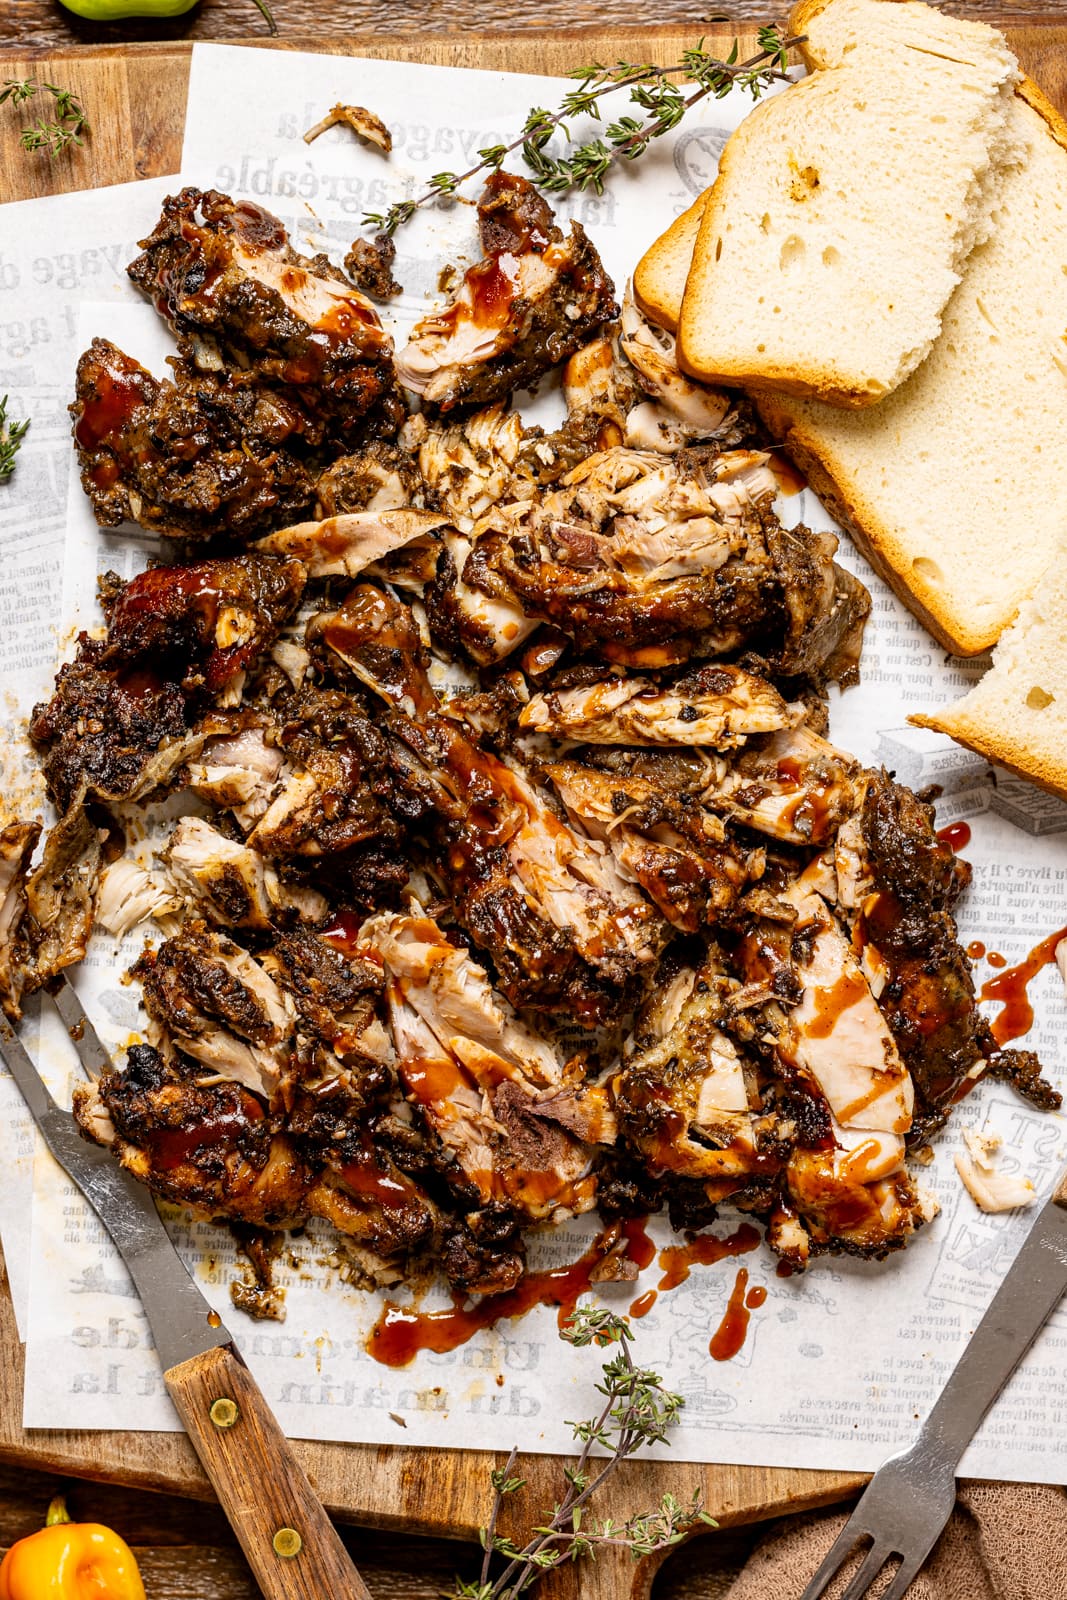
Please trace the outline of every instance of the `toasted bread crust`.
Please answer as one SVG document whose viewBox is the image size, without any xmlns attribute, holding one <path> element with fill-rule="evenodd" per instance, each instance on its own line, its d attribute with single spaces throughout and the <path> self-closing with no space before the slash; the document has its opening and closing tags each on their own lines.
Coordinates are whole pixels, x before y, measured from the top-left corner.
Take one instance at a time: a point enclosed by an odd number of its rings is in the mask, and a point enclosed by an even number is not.
<svg viewBox="0 0 1067 1600">
<path fill-rule="evenodd" d="M 879 523 L 872 509 L 857 490 L 850 491 L 842 485 L 843 470 L 816 433 L 806 429 L 783 408 L 781 393 L 752 389 L 751 394 L 764 425 L 800 471 L 831 515 L 846 529 L 871 566 L 949 653 L 965 657 L 981 654 L 993 646 L 1000 631 L 969 628 L 963 620 L 940 609 L 932 586 L 907 583 L 892 559 L 894 539 Z"/>
<path fill-rule="evenodd" d="M 1014 743 L 1006 732 L 995 733 L 986 725 L 959 712 L 956 707 L 952 706 L 939 714 L 916 713 L 908 717 L 909 723 L 948 735 L 956 742 L 1031 783 L 1058 797 L 1067 799 L 1067 762 L 1057 766 L 1051 763 L 1040 753 Z"/>
<path fill-rule="evenodd" d="M 678 286 L 683 292 L 707 196 L 707 190 L 650 246 L 638 263 L 633 276 L 633 295 L 642 314 L 672 333 L 677 331 L 682 299 Z"/>
<path fill-rule="evenodd" d="M 811 23 L 826 7 L 830 0 L 799 0 L 791 12 L 786 25 L 788 34 L 806 34 Z M 809 71 L 817 69 L 817 61 L 811 52 L 802 43 L 799 47 L 800 53 Z"/>
</svg>

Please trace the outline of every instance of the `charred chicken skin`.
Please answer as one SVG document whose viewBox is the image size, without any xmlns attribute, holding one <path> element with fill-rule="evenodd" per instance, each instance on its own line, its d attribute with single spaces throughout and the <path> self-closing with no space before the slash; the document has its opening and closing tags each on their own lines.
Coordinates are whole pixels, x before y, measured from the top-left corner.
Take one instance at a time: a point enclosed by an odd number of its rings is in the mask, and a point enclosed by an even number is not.
<svg viewBox="0 0 1067 1600">
<path fill-rule="evenodd" d="M 579 223 L 573 223 L 566 239 L 555 222 L 550 208 L 528 180 L 499 170 L 488 179 L 478 209 L 483 259 L 468 270 L 452 305 L 420 321 L 396 361 L 399 382 L 445 413 L 461 405 L 485 405 L 523 389 L 578 350 L 599 328 L 619 315 L 612 284 L 593 245 Z"/>
<path fill-rule="evenodd" d="M 611 1221 L 665 1204 L 676 1227 L 705 1226 L 725 1204 L 764 1219 L 769 1246 L 799 1269 L 824 1251 L 879 1257 L 902 1246 L 936 1209 L 908 1169 L 908 1156 L 982 1072 L 1004 1075 L 1039 1104 L 1059 1101 L 1030 1052 L 996 1052 L 951 915 L 968 874 L 935 837 L 931 807 L 830 742 L 826 685 L 853 677 L 870 596 L 835 561 L 834 537 L 778 523 L 772 467 L 744 405 L 679 373 L 673 340 L 622 306 L 580 227 L 565 237 L 530 184 L 497 173 L 478 207 L 483 251 L 447 310 L 419 324 L 395 371 L 424 404 L 400 426 L 391 349 L 369 305 L 323 260 L 296 257 L 278 222 L 257 207 L 189 189 L 173 199 L 131 271 L 183 338 L 172 385 L 160 384 L 100 340 L 83 360 L 76 411 L 85 484 L 99 515 L 207 538 L 255 535 L 253 553 L 104 581 L 106 638 L 85 639 L 31 726 L 60 817 L 34 869 L 35 825 L 0 833 L 0 1002 L 16 1016 L 20 994 L 84 952 L 94 918 L 117 933 L 153 916 L 163 932 L 136 964 L 151 1042 L 76 1098 L 80 1125 L 159 1194 L 249 1227 L 328 1219 L 363 1282 L 395 1282 L 421 1254 L 442 1264 L 455 1291 L 487 1295 L 512 1288 L 524 1271 L 523 1229 L 599 1209 Z M 178 785 L 190 800 L 150 866 L 126 856 L 102 869 L 107 811 Z M 508 407 L 510 393 L 562 361 L 567 420 L 548 435 Z M 632 1276 L 636 1265 L 614 1250 L 602 1275 Z"/>
<path fill-rule="evenodd" d="M 149 296 L 179 334 L 187 337 L 195 364 L 214 365 L 221 355 L 230 364 L 247 367 L 260 379 L 287 392 L 339 437 L 351 436 L 362 418 L 392 399 L 394 381 L 391 343 L 372 304 L 324 257 L 304 258 L 293 250 L 282 222 L 250 200 L 236 202 L 221 193 L 187 188 L 165 201 L 159 222 L 128 269 L 130 277 Z"/>
<path fill-rule="evenodd" d="M 291 447 L 307 429 L 307 420 L 296 404 L 235 372 L 199 372 L 187 362 L 174 361 L 174 381 L 160 381 L 108 340 L 97 338 L 78 361 L 75 402 L 70 408 L 83 485 L 99 525 L 112 527 L 130 519 L 151 531 L 175 537 L 202 539 L 225 531 L 240 536 L 299 516 L 314 500 L 314 476 Z"/>
</svg>

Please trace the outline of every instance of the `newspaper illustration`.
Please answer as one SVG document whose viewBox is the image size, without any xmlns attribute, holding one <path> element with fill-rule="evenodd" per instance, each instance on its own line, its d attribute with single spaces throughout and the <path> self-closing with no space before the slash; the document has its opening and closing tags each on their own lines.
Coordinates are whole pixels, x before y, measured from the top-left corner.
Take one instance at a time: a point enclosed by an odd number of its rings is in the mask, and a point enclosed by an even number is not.
<svg viewBox="0 0 1067 1600">
<path fill-rule="evenodd" d="M 942 1212 L 904 1251 L 880 1263 L 822 1257 L 801 1277 L 779 1278 L 765 1248 L 742 1257 L 752 1285 L 767 1291 L 735 1359 L 715 1362 L 707 1346 L 734 1287 L 738 1260 L 694 1267 L 684 1283 L 650 1301 L 662 1278 L 655 1259 L 633 1284 L 598 1286 L 599 1298 L 622 1312 L 644 1297 L 637 1349 L 687 1401 L 667 1455 L 682 1460 L 869 1470 L 910 1438 L 986 1306 L 1029 1225 L 1030 1213 L 983 1216 L 960 1185 L 952 1163 L 965 1123 L 997 1130 L 1012 1162 L 1046 1193 L 1067 1155 L 1064 1119 L 1031 1109 L 999 1084 L 981 1083 L 939 1138 L 923 1181 L 937 1193 Z M 353 1286 L 337 1236 L 313 1226 L 289 1241 L 277 1271 L 286 1320 L 253 1323 L 231 1305 L 230 1283 L 242 1270 L 229 1233 L 174 1209 L 167 1216 L 184 1259 L 228 1325 L 287 1431 L 298 1437 L 426 1446 L 566 1450 L 572 1438 L 563 1418 L 584 1415 L 597 1363 L 559 1340 L 555 1310 L 540 1308 L 398 1369 L 381 1364 L 367 1350 L 382 1298 Z M 380 209 L 434 172 L 516 129 L 526 109 L 559 90 L 545 80 L 201 45 L 194 48 L 184 180 L 255 198 L 280 214 L 298 239 L 343 255 L 367 206 Z M 1067 809 L 908 722 L 908 714 L 960 694 L 984 663 L 949 660 L 844 539 L 839 559 L 866 582 L 874 598 L 859 687 L 833 696 L 830 713 L 834 743 L 920 787 L 941 784 L 943 819 L 967 823 L 974 885 L 959 907 L 961 937 L 1015 962 L 1066 920 Z M 25 1417 L 28 1427 L 176 1428 L 141 1310 L 106 1236 L 44 1153 L 34 1171 Z M 610 184 L 605 196 L 569 199 L 559 209 L 583 219 L 620 286 L 644 247 L 708 180 L 722 140 L 750 103 L 731 95 Z M 1067 1312 L 1056 1313 L 963 1461 L 965 1474 L 1027 1481 L 1063 1481 Z M 391 320 L 401 334 L 436 291 L 440 266 L 473 255 L 471 208 L 459 206 L 422 215 L 399 236 L 396 274 L 407 290 Z M 106 566 L 133 572 L 149 555 L 144 541 L 124 530 L 102 538 L 74 484 L 67 524 L 60 637 L 74 615 L 91 624 L 95 575 Z M 76 979 L 88 1011 L 116 1052 L 140 1034 L 144 1019 L 121 975 L 136 949 L 99 935 Z M 392 126 L 396 153 L 389 163 L 334 130 L 308 149 L 300 135 L 321 113 L 325 97 L 368 104 Z M 1054 965 L 1030 985 L 1037 1020 L 1027 1038 L 1055 1076 L 1067 1037 L 1067 996 Z M 597 1230 L 594 1219 L 530 1237 L 532 1270 L 574 1262 Z M 108 328 L 152 364 L 153 313 L 127 288 Z M 41 1042 L 43 1068 L 61 1093 L 74 1070 L 63 1034 L 46 1017 Z M 784 521 L 834 527 L 809 489 L 779 502 Z M 121 238 L 145 231 L 154 219 L 154 200 L 124 212 Z M 658 1250 L 676 1241 L 662 1217 L 647 1224 Z M 50 469 L 66 483 L 69 447 L 63 439 Z M 449 1303 L 436 1283 L 421 1292 L 422 1309 Z M 742 1220 L 724 1211 L 714 1230 L 724 1235 Z M 547 388 L 535 402 L 547 418 L 556 402 Z M 138 847 L 152 859 L 151 818 Z M 86 305 L 80 338 L 95 331 Z"/>
</svg>

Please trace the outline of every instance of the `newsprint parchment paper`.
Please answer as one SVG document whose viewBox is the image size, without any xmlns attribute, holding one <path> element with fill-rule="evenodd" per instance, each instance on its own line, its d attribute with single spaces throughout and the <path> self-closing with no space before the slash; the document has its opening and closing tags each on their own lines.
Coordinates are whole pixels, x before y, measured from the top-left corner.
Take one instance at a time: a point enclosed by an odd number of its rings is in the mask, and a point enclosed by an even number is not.
<svg viewBox="0 0 1067 1600">
<path fill-rule="evenodd" d="M 639 1357 L 661 1368 L 687 1401 L 670 1453 L 680 1460 L 870 1470 L 912 1435 L 1018 1248 L 1032 1214 L 982 1215 L 957 1180 L 952 1162 L 964 1123 L 995 1129 L 1005 1141 L 1008 1169 L 1027 1172 L 1043 1195 L 1067 1152 L 1063 1118 L 1035 1112 L 1001 1086 L 982 1084 L 957 1113 L 922 1178 L 940 1198 L 942 1213 L 903 1253 L 881 1264 L 820 1260 L 803 1278 L 779 1279 L 762 1251 L 744 1257 L 752 1280 L 768 1290 L 740 1354 L 730 1363 L 711 1360 L 707 1341 L 723 1314 L 736 1263 L 700 1268 L 637 1324 Z M 554 104 L 561 85 L 538 79 L 196 45 L 183 166 L 184 180 L 256 198 L 282 216 L 298 239 L 341 255 L 357 231 L 361 212 L 422 188 L 429 173 L 473 164 L 476 149 L 513 134 L 530 104 Z M 227 1284 L 240 1269 L 227 1233 L 173 1212 L 169 1219 L 186 1262 L 229 1325 L 287 1431 L 301 1437 L 455 1447 L 566 1449 L 571 1436 L 563 1420 L 589 1410 L 598 1361 L 559 1342 L 554 1311 L 537 1311 L 443 1355 L 425 1354 L 400 1372 L 377 1365 L 364 1348 L 381 1301 L 347 1287 L 327 1264 L 332 1244 L 324 1231 L 295 1239 L 277 1274 L 286 1294 L 286 1322 L 252 1324 L 230 1306 Z M 875 597 L 859 688 L 833 698 L 831 737 L 866 761 L 884 763 L 912 786 L 941 783 L 940 821 L 968 820 L 975 882 L 960 911 L 961 935 L 1015 961 L 1066 920 L 1067 809 L 937 736 L 908 727 L 908 713 L 959 695 L 987 663 L 948 660 L 843 540 L 841 560 L 864 579 Z M 34 1170 L 25 1420 L 30 1427 L 175 1428 L 140 1305 L 101 1229 L 45 1155 Z M 707 185 L 724 140 L 749 103 L 736 96 L 701 111 L 645 161 L 613 177 L 605 197 L 576 196 L 558 209 L 585 222 L 620 287 L 643 247 Z M 1067 1451 L 1067 1315 L 1056 1314 L 963 1461 L 968 1475 L 1063 1482 Z M 71 621 L 92 624 L 94 575 L 110 565 L 132 573 L 150 553 L 141 537 L 98 533 L 75 481 L 70 498 L 61 615 L 55 616 L 60 558 L 52 537 L 49 599 L 37 596 L 34 622 L 13 618 L 11 642 L 31 627 L 42 659 L 56 636 L 69 645 Z M 399 235 L 396 274 L 407 291 L 389 317 L 401 333 L 435 292 L 440 267 L 473 254 L 472 212 L 462 205 L 421 216 Z M 158 369 L 166 344 L 150 310 L 121 283 L 107 309 L 98 290 L 75 283 L 61 303 L 83 342 L 100 330 Z M 136 1037 L 143 1019 L 121 974 L 133 951 L 99 935 L 77 981 L 96 1023 L 116 1048 Z M 337 99 L 369 106 L 393 127 L 394 155 L 388 162 L 336 129 L 308 148 L 300 136 Z M 1058 1080 L 1067 1024 L 1063 983 L 1053 966 L 1030 987 L 1038 1018 L 1027 1039 Z M 92 238 L 126 241 L 151 227 L 159 186 L 127 192 Z M 596 1228 L 588 1221 L 534 1241 L 533 1266 L 572 1261 Z M 56 523 L 70 464 L 59 393 L 49 392 L 57 437 L 47 454 Z M 46 1020 L 41 1048 L 46 1071 L 61 1090 L 72 1067 L 60 1033 Z M 779 503 L 785 521 L 834 526 L 808 489 Z M 602 1298 L 622 1309 L 660 1278 L 654 1264 L 635 1285 L 602 1287 Z M 44 212 L 21 208 L 42 255 L 59 249 Z M 542 421 L 555 403 L 548 393 L 523 412 Z M 10 526 L 28 542 L 26 496 Z M 94 196 L 54 203 L 56 219 Z M 666 1226 L 653 1218 L 652 1236 L 668 1243 Z M 34 296 L 7 303 L 29 313 Z M 445 1303 L 436 1290 L 422 1304 Z"/>
</svg>

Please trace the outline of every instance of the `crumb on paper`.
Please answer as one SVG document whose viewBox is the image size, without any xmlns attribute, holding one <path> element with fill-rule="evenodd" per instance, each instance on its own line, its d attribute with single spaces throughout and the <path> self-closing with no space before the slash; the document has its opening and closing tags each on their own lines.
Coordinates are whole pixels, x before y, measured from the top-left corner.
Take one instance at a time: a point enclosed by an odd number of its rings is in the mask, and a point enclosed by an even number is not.
<svg viewBox="0 0 1067 1600">
<path fill-rule="evenodd" d="M 993 1213 L 1030 1206 L 1037 1196 L 1033 1183 L 1024 1176 L 1005 1173 L 999 1169 L 999 1154 L 1003 1139 L 997 1134 L 968 1127 L 963 1130 L 964 1151 L 957 1153 L 954 1159 L 958 1174 L 977 1205 L 985 1212 Z"/>
<path fill-rule="evenodd" d="M 304 141 L 309 144 L 321 134 L 336 124 L 346 124 L 363 141 L 372 144 L 386 154 L 391 153 L 392 139 L 388 128 L 376 114 L 363 107 L 336 103 L 324 117 L 304 134 Z"/>
<path fill-rule="evenodd" d="M 359 290 L 375 301 L 383 303 L 403 292 L 402 285 L 391 275 L 396 253 L 395 241 L 380 232 L 373 240 L 356 239 L 344 259 L 344 269 Z"/>
<path fill-rule="evenodd" d="M 399 1426 L 405 1428 L 407 1427 L 406 1419 L 400 1414 L 396 1412 L 390 1411 L 388 1414 L 391 1420 Z"/>
</svg>

